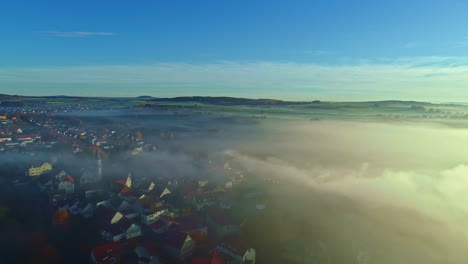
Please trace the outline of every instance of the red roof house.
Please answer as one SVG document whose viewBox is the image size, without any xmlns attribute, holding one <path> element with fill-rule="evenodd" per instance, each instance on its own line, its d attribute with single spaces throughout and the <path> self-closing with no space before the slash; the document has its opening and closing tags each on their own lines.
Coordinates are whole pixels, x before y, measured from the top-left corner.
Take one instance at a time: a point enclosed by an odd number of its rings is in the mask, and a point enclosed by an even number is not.
<svg viewBox="0 0 468 264">
<path fill-rule="evenodd" d="M 123 245 L 119 242 L 115 242 L 103 245 L 102 245 L 91 250 L 91 260 L 93 263 L 100 264 L 115 264 L 120 262 L 120 255 L 123 253 L 124 249 Z"/>
</svg>

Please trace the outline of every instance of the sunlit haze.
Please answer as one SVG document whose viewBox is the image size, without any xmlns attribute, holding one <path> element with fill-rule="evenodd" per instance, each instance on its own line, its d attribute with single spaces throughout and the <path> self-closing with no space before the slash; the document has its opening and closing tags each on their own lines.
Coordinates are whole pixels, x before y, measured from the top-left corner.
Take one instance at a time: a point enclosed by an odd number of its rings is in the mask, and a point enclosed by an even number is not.
<svg viewBox="0 0 468 264">
<path fill-rule="evenodd" d="M 440 264 L 468 263 L 468 126 L 468 0 L 184 0 L 17 0 L 0 2 L 0 264 Z"/>
</svg>

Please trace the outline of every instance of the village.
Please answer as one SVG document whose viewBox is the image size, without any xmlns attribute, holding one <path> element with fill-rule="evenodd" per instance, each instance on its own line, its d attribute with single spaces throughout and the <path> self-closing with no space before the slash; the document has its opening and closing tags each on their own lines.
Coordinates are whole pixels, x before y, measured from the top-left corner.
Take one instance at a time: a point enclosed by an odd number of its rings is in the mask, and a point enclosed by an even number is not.
<svg viewBox="0 0 468 264">
<path fill-rule="evenodd" d="M 24 257 L 22 264 L 41 259 L 45 263 L 287 263 L 328 263 L 329 253 L 323 242 L 313 238 L 305 242 L 304 228 L 306 223 L 286 203 L 301 198 L 292 198 L 285 187 L 298 188 L 293 182 L 251 172 L 223 152 L 230 144 L 205 146 L 214 137 L 218 143 L 240 136 L 233 129 L 258 125 L 259 119 L 252 117 L 199 112 L 181 107 L 122 108 L 115 110 L 84 107 L 77 105 L 42 106 L 25 108 L 12 106 L 0 107 L 0 176 L 0 223 L 4 224 L 4 241 L 16 241 L 10 244 L 12 261 Z M 280 193 L 285 193 L 289 198 L 285 200 Z M 24 256 L 23 251 L 34 252 Z"/>
<path fill-rule="evenodd" d="M 174 1 L 152 0 L 133 1 L 105 0 L 1 1 L 0 104 L 0 264 L 453 264 L 468 263 L 468 208 L 465 202 L 468 194 L 468 150 L 461 146 L 468 141 L 468 41 L 468 0 L 391 1 L 301 0 Z"/>
<path fill-rule="evenodd" d="M 33 153 L 48 150 L 47 154 L 39 157 L 32 154 L 34 162 L 29 163 L 23 177 L 11 179 L 16 188 L 36 188 L 47 197 L 53 215 L 51 221 L 55 229 L 65 231 L 78 220 L 81 225 L 81 232 L 86 233 L 88 228 L 97 232 L 95 245 L 88 254 L 90 263 L 237 263 L 255 263 L 257 251 L 242 240 L 241 230 L 249 215 L 262 213 L 266 207 L 266 200 L 260 188 L 246 187 L 246 177 L 239 171 L 234 171 L 226 160 L 222 165 L 223 176 L 216 180 L 210 178 L 166 177 L 158 177 L 157 173 L 143 177 L 135 177 L 130 168 L 125 177 L 105 177 L 106 173 L 107 152 L 111 152 L 117 144 L 127 140 L 126 149 L 130 150 L 133 159 L 138 159 L 138 153 L 158 150 L 153 144 L 145 144 L 140 133 L 108 131 L 104 132 L 88 131 L 73 126 L 73 120 L 55 120 L 50 116 L 42 114 L 13 113 L 1 115 L 0 148 L 5 153 Z M 60 156 L 56 153 L 63 151 L 65 145 L 75 155 L 79 155 L 83 152 L 90 153 L 89 162 L 83 164 L 78 174 L 75 168 L 69 172 L 66 165 L 60 164 Z M 166 139 L 173 139 L 175 135 L 161 130 L 160 137 Z M 246 203 L 251 206 L 250 210 L 243 210 Z"/>
<path fill-rule="evenodd" d="M 62 169 L 58 174 L 51 163 L 45 163 L 38 167 L 30 168 L 28 172 L 30 177 L 38 178 L 35 182 L 41 190 L 48 193 L 51 203 L 55 209 L 53 220 L 58 227 L 66 228 L 71 218 L 78 217 L 90 220 L 98 228 L 103 244 L 92 249 L 89 256 L 94 263 L 255 263 L 255 249 L 244 246 L 239 236 L 241 227 L 246 219 L 241 216 L 232 215 L 230 210 L 235 201 L 234 192 L 235 186 L 242 181 L 241 177 L 233 178 L 223 184 L 211 184 L 208 180 L 191 181 L 180 178 L 152 180 L 147 179 L 137 180 L 129 173 L 126 179 L 118 180 L 104 188 L 102 184 L 102 162 L 97 151 L 96 171 L 92 172 L 88 171 L 80 177 L 72 176 Z M 261 201 L 261 193 L 252 189 L 250 192 L 244 192 L 245 196 L 240 198 L 259 202 L 257 206 L 259 213 L 266 207 Z M 230 167 L 226 162 L 226 170 Z"/>
</svg>

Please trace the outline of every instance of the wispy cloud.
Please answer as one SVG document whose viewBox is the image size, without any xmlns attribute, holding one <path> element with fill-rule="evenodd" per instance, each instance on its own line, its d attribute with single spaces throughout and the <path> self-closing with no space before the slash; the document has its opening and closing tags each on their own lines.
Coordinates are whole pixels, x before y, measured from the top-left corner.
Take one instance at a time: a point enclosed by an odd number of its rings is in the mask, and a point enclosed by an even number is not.
<svg viewBox="0 0 468 264">
<path fill-rule="evenodd" d="M 14 68 L 0 68 L 0 87 L 18 87 L 30 94 L 41 89 L 38 87 L 54 87 L 57 91 L 49 93 L 62 94 L 61 87 L 74 87 L 74 92 L 88 92 L 95 95 L 106 95 L 119 89 L 121 95 L 131 95 L 135 93 L 170 96 L 189 95 L 223 95 L 255 97 L 273 97 L 296 100 L 319 97 L 324 100 L 358 100 L 403 99 L 437 101 L 449 101 L 462 97 L 468 97 L 468 58 L 454 57 L 413 57 L 409 58 L 372 60 L 348 65 L 325 65 L 306 63 L 264 62 L 236 62 L 228 61 L 213 63 L 161 63 L 149 65 L 111 65 L 72 67 Z M 12 90 L 13 94 L 19 90 Z"/>
<path fill-rule="evenodd" d="M 97 36 L 110 36 L 115 34 L 111 32 L 97 32 L 77 31 L 43 31 L 39 33 L 41 34 L 39 35 L 52 37 L 69 38 L 79 38 Z"/>
<path fill-rule="evenodd" d="M 331 55 L 336 54 L 336 52 L 328 50 L 308 50 L 304 51 L 305 54 L 312 55 L 318 55 L 316 56 L 325 55 Z"/>
<path fill-rule="evenodd" d="M 467 48 L 468 46 L 468 37 L 465 37 L 464 39 L 455 43 L 454 42 L 453 48 Z"/>
<path fill-rule="evenodd" d="M 405 43 L 404 47 L 408 49 L 418 48 L 423 46 L 426 45 L 422 42 L 412 41 Z"/>
</svg>

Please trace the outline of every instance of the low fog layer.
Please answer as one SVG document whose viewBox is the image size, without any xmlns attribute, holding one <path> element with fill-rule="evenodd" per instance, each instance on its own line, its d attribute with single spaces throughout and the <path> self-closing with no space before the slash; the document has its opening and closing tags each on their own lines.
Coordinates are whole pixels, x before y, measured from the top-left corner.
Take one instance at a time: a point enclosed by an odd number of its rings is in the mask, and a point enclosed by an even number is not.
<svg viewBox="0 0 468 264">
<path fill-rule="evenodd" d="M 296 223 L 301 223 L 302 232 L 295 236 L 301 236 L 305 244 L 305 251 L 319 251 L 329 263 L 459 263 L 466 260 L 464 246 L 468 241 L 468 165 L 468 149 L 463 146 L 468 140 L 468 130 L 464 129 L 464 123 L 452 123 L 390 122 L 386 123 L 353 121 L 290 121 L 283 119 L 269 119 L 251 123 L 227 122 L 212 122 L 212 126 L 219 129 L 213 134 L 186 134 L 166 146 L 191 148 L 210 154 L 206 159 L 227 158 L 233 168 L 244 171 L 247 176 L 262 179 L 270 179 L 275 184 L 265 183 L 271 195 L 270 217 L 276 219 L 268 223 L 272 230 L 288 229 L 293 230 Z M 201 165 L 200 160 L 188 155 L 162 151 L 158 153 L 143 154 L 141 161 L 148 167 L 190 176 L 214 174 Z M 273 236 L 272 240 L 283 238 Z"/>
<path fill-rule="evenodd" d="M 224 177 L 223 167 L 226 159 L 234 171 L 241 171 L 249 178 L 258 179 L 268 192 L 267 218 L 260 221 L 264 229 L 256 236 L 269 244 L 268 253 L 259 249 L 258 254 L 279 254 L 287 240 L 301 238 L 305 252 L 314 252 L 325 263 L 462 263 L 468 259 L 465 248 L 468 242 L 468 149 L 464 145 L 468 140 L 468 130 L 464 121 L 455 121 L 451 123 L 394 121 L 385 122 L 343 121 L 316 121 L 280 118 L 257 119 L 196 115 L 166 116 L 168 115 L 115 113 L 115 115 L 79 115 L 85 126 L 104 126 L 110 130 L 129 127 L 134 131 L 141 131 L 145 142 L 159 147 L 156 152 L 144 152 L 124 162 L 115 164 L 104 161 L 105 176 L 124 177 L 130 171 L 137 177 L 182 176 L 194 178 L 209 177 Z M 95 161 L 92 156 L 81 162 L 75 158 L 65 159 L 65 166 L 79 165 L 70 169 L 72 173 Z M 160 130 L 174 132 L 174 139 L 161 140 Z"/>
<path fill-rule="evenodd" d="M 229 150 L 224 153 L 253 175 L 270 177 L 280 181 L 280 186 L 273 187 L 277 194 L 274 198 L 286 217 L 302 217 L 309 229 L 310 241 L 318 240 L 327 245 L 325 252 L 331 256 L 331 263 L 391 263 L 459 263 L 468 259 L 464 247 L 468 241 L 468 165 L 468 150 L 463 146 L 468 140 L 468 130 L 438 124 L 424 123 L 385 123 L 320 121 L 316 122 L 301 122 L 265 123 L 259 136 L 251 142 L 243 142 L 238 150 Z M 278 228 L 287 228 L 288 220 L 283 222 Z"/>
<path fill-rule="evenodd" d="M 255 122 L 214 121 L 210 122 L 191 122 L 183 119 L 176 122 L 190 126 L 217 129 L 214 133 L 198 133 L 189 132 L 170 143 L 163 143 L 167 149 L 187 148 L 210 154 L 203 160 L 187 154 L 179 154 L 166 150 L 141 156 L 139 166 L 190 177 L 216 175 L 206 164 L 210 158 L 219 163 L 219 158 L 229 160 L 232 167 L 244 171 L 247 176 L 262 179 L 271 179 L 275 184 L 266 183 L 270 196 L 270 216 L 275 220 L 268 223 L 273 233 L 279 229 L 294 230 L 293 224 L 301 223 L 302 232 L 290 237 L 302 236 L 306 251 L 317 251 L 330 263 L 459 263 L 467 259 L 464 248 L 468 241 L 468 165 L 468 149 L 463 146 L 468 140 L 468 132 L 462 123 L 449 124 L 412 122 L 311 121 L 292 121 L 284 119 L 268 119 Z M 272 236 L 280 248 L 282 237 Z M 150 129 L 151 124 L 142 124 L 141 130 Z M 152 134 L 147 133 L 145 139 L 151 140 Z"/>
</svg>

